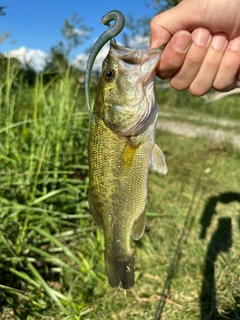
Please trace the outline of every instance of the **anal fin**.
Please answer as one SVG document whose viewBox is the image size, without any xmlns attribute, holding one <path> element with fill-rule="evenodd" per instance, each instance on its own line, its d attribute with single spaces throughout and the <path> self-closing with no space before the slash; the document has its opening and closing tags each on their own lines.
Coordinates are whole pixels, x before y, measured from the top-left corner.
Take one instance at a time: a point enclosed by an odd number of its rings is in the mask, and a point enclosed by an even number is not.
<svg viewBox="0 0 240 320">
<path fill-rule="evenodd" d="M 146 206 L 145 208 L 141 214 L 138 218 L 134 223 L 132 228 L 131 235 L 134 240 L 139 240 L 142 236 L 144 232 L 146 223 Z"/>
</svg>

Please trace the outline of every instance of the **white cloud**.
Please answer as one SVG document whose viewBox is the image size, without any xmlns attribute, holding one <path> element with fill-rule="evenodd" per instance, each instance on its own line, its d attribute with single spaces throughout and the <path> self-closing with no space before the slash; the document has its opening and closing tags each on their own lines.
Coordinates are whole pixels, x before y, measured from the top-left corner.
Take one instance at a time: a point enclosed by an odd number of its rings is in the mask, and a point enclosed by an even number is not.
<svg viewBox="0 0 240 320">
<path fill-rule="evenodd" d="M 73 34 L 76 34 L 82 36 L 90 34 L 88 33 L 90 32 L 85 30 L 74 28 L 73 30 Z"/>
<path fill-rule="evenodd" d="M 43 69 L 45 65 L 45 61 L 48 55 L 44 52 L 38 49 L 29 49 L 23 46 L 19 48 L 9 51 L 10 56 L 13 57 L 17 58 L 23 65 L 26 63 L 30 65 L 34 70 L 39 71 L 43 70 Z"/>
<path fill-rule="evenodd" d="M 102 67 L 102 63 L 106 56 L 107 56 L 109 49 L 109 44 L 106 44 L 100 51 L 98 54 L 94 63 L 92 71 L 101 71 Z M 74 59 L 73 64 L 74 65 L 80 69 L 83 70 L 85 70 L 87 62 L 89 55 L 85 54 L 80 54 Z"/>
<path fill-rule="evenodd" d="M 30 49 L 23 46 L 19 48 L 9 51 L 10 56 L 17 58 L 23 65 L 26 63 L 30 65 L 34 70 L 39 71 L 43 70 L 45 65 L 45 61 L 48 56 L 48 54 L 39 49 Z M 147 37 L 143 38 L 138 36 L 130 39 L 129 44 L 129 48 L 137 49 L 146 50 L 149 44 L 149 38 Z M 109 49 L 109 41 L 100 51 L 97 56 L 93 68 L 93 72 L 96 71 L 100 72 L 102 68 L 102 63 L 108 53 Z M 89 54 L 79 54 L 71 63 L 76 67 L 82 70 L 85 70 Z M 78 31 L 76 28 L 75 30 L 76 34 Z M 119 41 L 118 44 L 122 44 Z"/>
<path fill-rule="evenodd" d="M 147 50 L 147 49 L 149 46 L 149 37 L 133 36 L 135 37 L 131 37 L 129 41 L 129 47 L 135 49 Z"/>
<path fill-rule="evenodd" d="M 133 49 L 137 49 L 146 50 L 149 46 L 149 37 L 145 37 L 135 36 L 135 37 L 130 39 L 128 47 Z M 101 71 L 102 66 L 102 62 L 105 58 L 106 57 L 109 50 L 109 41 L 101 50 L 98 54 L 94 63 L 93 69 L 91 70 L 96 71 Z M 77 67 L 82 70 L 85 70 L 88 58 L 89 55 L 84 54 L 80 54 L 74 59 L 73 64 Z M 122 45 L 122 44 L 118 42 L 118 44 Z"/>
</svg>

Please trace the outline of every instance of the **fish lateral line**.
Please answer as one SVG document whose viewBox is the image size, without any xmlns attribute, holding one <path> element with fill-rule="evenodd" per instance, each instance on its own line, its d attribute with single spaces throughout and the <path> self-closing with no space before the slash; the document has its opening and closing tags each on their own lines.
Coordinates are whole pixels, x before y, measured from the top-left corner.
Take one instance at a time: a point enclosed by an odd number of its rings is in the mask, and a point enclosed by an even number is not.
<svg viewBox="0 0 240 320">
<path fill-rule="evenodd" d="M 156 123 L 158 114 L 158 109 L 154 92 L 155 70 L 162 53 L 159 48 L 148 50 L 132 49 L 116 44 L 114 29 L 123 27 L 124 23 L 118 15 L 118 11 L 112 11 L 102 18 L 102 23 L 106 25 L 106 31 L 100 36 L 90 54 L 91 58 L 87 70 L 90 72 L 98 52 L 105 43 L 110 39 L 110 49 L 103 62 L 101 76 L 99 82 L 93 109 L 89 108 L 94 120 L 90 123 L 89 141 L 89 208 L 97 224 L 103 228 L 105 248 L 104 252 L 106 271 L 111 288 L 119 287 L 124 290 L 128 290 L 134 286 L 134 257 L 131 247 L 130 237 L 137 241 L 143 236 L 146 224 L 146 212 L 149 170 L 151 169 L 164 174 L 168 171 L 162 150 L 155 144 Z"/>
</svg>

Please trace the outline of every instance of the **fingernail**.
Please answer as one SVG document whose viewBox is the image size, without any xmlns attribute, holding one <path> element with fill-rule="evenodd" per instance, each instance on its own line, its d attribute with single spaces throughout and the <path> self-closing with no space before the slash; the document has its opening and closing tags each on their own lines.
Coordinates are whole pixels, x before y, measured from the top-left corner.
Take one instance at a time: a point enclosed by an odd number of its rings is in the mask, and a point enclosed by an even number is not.
<svg viewBox="0 0 240 320">
<path fill-rule="evenodd" d="M 206 46 L 208 45 L 211 38 L 209 30 L 204 28 L 199 28 L 195 30 L 194 30 L 192 34 L 192 38 L 194 43 L 199 46 Z"/>
<path fill-rule="evenodd" d="M 151 42 L 148 48 L 148 50 L 159 47 L 159 43 L 157 42 Z"/>
<path fill-rule="evenodd" d="M 179 32 L 178 36 L 177 34 L 175 40 L 175 41 L 173 45 L 174 51 L 181 53 L 182 53 L 186 52 L 189 47 L 190 43 L 191 43 L 191 39 L 189 33 L 183 32 Z"/>
<path fill-rule="evenodd" d="M 240 51 L 240 36 L 237 37 L 229 41 L 229 46 L 228 48 L 233 51 Z"/>
<path fill-rule="evenodd" d="M 214 49 L 219 51 L 223 50 L 227 43 L 227 40 L 225 35 L 223 34 L 215 34 L 214 36 L 213 34 L 211 45 Z"/>
</svg>

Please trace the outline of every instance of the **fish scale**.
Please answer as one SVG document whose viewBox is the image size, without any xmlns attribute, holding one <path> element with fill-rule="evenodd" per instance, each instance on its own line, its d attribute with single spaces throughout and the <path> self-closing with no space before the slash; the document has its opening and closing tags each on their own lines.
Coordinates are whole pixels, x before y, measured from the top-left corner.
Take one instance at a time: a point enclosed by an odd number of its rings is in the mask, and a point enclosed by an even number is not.
<svg viewBox="0 0 240 320">
<path fill-rule="evenodd" d="M 106 127 L 103 121 L 100 120 L 91 125 L 91 136 L 89 146 L 89 154 L 91 155 L 90 166 L 90 209 L 97 223 L 104 229 L 105 243 L 105 257 L 109 280 L 111 287 L 117 287 L 120 283 L 127 289 L 133 286 L 134 282 L 134 274 L 133 259 L 130 244 L 130 237 L 134 223 L 145 210 L 147 199 L 147 185 L 149 166 L 149 162 L 145 158 L 149 159 L 154 145 L 155 122 L 149 127 L 141 138 L 141 143 L 135 148 L 135 152 L 127 152 L 128 158 L 126 155 L 126 145 L 128 146 L 128 138 L 119 137 Z M 111 276 L 112 270 L 117 267 L 110 267 L 116 263 L 115 261 L 123 261 L 118 268 L 122 270 Z M 145 222 L 141 227 L 140 235 L 138 234 L 133 238 L 139 238 L 142 234 L 145 226 Z M 138 137 L 133 137 L 132 140 L 138 140 Z M 123 166 L 123 157 L 127 157 L 126 158 Z M 129 271 L 126 267 L 129 266 Z"/>
<path fill-rule="evenodd" d="M 111 40 L 109 52 L 103 62 L 101 75 L 98 85 L 97 93 L 93 109 L 92 111 L 89 104 L 89 86 L 90 72 L 94 60 L 102 45 L 106 42 L 108 35 L 120 32 L 124 22 L 122 14 L 118 11 L 112 11 L 103 18 L 103 22 L 108 24 L 111 20 L 116 20 L 114 25 L 98 39 L 92 50 L 87 64 L 86 85 L 87 102 L 91 118 L 89 141 L 89 199 L 90 211 L 98 225 L 103 228 L 105 243 L 105 262 L 109 284 L 113 287 L 121 286 L 125 289 L 130 289 L 134 284 L 134 260 L 130 244 L 130 238 L 137 240 L 141 238 L 144 232 L 146 221 L 147 188 L 149 168 L 164 174 L 168 173 L 164 155 L 160 149 L 155 143 L 155 132 L 158 113 L 158 108 L 154 93 L 155 68 L 159 62 L 162 52 L 160 48 L 145 51 L 130 49 L 120 46 Z"/>
</svg>

